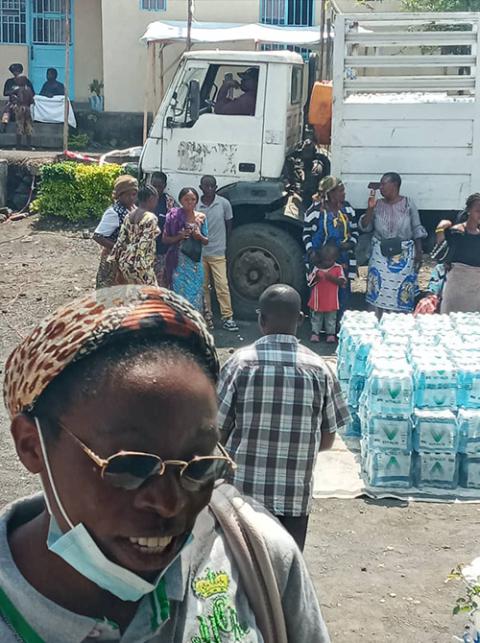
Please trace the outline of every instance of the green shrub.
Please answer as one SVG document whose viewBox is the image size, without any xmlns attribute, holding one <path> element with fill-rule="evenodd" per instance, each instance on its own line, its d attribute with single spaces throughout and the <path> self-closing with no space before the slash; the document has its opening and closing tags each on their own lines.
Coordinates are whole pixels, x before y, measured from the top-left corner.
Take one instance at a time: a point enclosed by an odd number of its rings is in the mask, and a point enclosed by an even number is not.
<svg viewBox="0 0 480 643">
<path fill-rule="evenodd" d="M 68 141 L 68 146 L 70 150 L 78 150 L 87 149 L 90 143 L 90 137 L 85 133 L 79 133 L 81 134 L 70 135 Z"/>
<path fill-rule="evenodd" d="M 64 162 L 60 163 L 44 165 L 41 170 L 41 181 L 37 199 L 32 203 L 33 210 L 43 215 L 52 215 L 61 217 L 74 222 L 83 221 L 94 218 L 99 219 L 107 207 L 111 204 L 113 185 L 117 177 L 124 172 L 120 165 L 108 164 L 103 166 L 78 164 L 73 162 Z"/>
</svg>

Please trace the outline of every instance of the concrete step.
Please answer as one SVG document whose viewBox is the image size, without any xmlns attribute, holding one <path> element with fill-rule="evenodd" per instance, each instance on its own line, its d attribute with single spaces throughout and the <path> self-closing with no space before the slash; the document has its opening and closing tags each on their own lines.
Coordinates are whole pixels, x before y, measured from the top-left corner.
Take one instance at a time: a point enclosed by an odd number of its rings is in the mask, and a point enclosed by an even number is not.
<svg viewBox="0 0 480 643">
<path fill-rule="evenodd" d="M 32 143 L 33 147 L 47 149 L 62 149 L 63 143 L 63 124 L 57 124 L 34 122 L 33 127 Z M 10 123 L 7 127 L 7 133 L 0 133 L 0 148 L 14 147 L 16 144 L 16 130 L 15 123 Z M 23 138 L 22 144 L 25 144 L 25 138 Z"/>
</svg>

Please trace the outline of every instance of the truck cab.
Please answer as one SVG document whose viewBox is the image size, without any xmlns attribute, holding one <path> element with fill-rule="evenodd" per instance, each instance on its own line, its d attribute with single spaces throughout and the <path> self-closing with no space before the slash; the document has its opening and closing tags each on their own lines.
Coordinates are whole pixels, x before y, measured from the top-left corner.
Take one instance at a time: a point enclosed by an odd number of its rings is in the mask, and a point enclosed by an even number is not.
<svg viewBox="0 0 480 643">
<path fill-rule="evenodd" d="M 281 177 L 286 156 L 302 140 L 304 95 L 304 63 L 299 55 L 288 51 L 274 52 L 256 52 L 200 51 L 185 54 L 177 72 L 163 100 L 155 119 L 142 155 L 142 171 L 146 173 L 161 169 L 169 175 L 169 187 L 175 193 L 186 185 L 196 185 L 203 174 L 214 174 L 220 188 L 233 182 L 244 181 L 250 182 L 277 179 Z M 239 75 L 253 69 L 258 73 L 255 110 L 253 115 L 214 113 L 219 91 L 225 79 L 241 81 Z M 228 98 L 234 99 L 243 93 L 235 87 Z"/>
<path fill-rule="evenodd" d="M 234 212 L 234 230 L 229 246 L 229 267 L 233 304 L 238 317 L 253 317 L 260 293 L 273 282 L 284 281 L 303 289 L 301 234 L 302 216 L 296 207 L 289 206 L 284 175 L 285 159 L 302 143 L 304 106 L 306 98 L 305 65 L 300 55 L 289 51 L 260 52 L 254 51 L 199 51 L 185 54 L 155 118 L 141 156 L 140 167 L 144 175 L 161 170 L 168 174 L 168 190 L 174 197 L 185 186 L 198 186 L 202 175 L 209 174 L 215 176 L 221 194 L 231 201 Z M 258 78 L 253 108 L 249 114 L 235 114 L 234 100 L 243 94 L 238 86 L 229 88 L 227 101 L 232 101 L 230 113 L 219 113 L 219 93 L 225 80 L 240 82 L 245 71 Z"/>
</svg>

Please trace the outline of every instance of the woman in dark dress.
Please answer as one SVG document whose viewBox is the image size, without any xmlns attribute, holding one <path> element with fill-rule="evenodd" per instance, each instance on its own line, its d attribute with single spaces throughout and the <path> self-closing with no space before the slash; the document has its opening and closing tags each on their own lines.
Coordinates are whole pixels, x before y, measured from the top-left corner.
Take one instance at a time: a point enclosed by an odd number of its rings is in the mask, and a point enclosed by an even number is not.
<svg viewBox="0 0 480 643">
<path fill-rule="evenodd" d="M 448 244 L 448 262 L 451 266 L 447 273 L 441 308 L 441 313 L 462 312 L 480 312 L 480 192 L 472 195 L 467 199 L 466 208 L 468 215 L 467 221 L 451 227 L 445 230 L 445 237 Z"/>
<path fill-rule="evenodd" d="M 5 134 L 8 123 L 15 118 L 15 106 L 17 102 L 17 92 L 19 88 L 18 78 L 22 76 L 24 69 L 22 63 L 13 63 L 8 69 L 13 76 L 5 81 L 3 94 L 7 99 L 2 115 L 0 132 Z M 25 86 L 35 95 L 33 86 L 29 79 L 26 79 Z"/>
</svg>

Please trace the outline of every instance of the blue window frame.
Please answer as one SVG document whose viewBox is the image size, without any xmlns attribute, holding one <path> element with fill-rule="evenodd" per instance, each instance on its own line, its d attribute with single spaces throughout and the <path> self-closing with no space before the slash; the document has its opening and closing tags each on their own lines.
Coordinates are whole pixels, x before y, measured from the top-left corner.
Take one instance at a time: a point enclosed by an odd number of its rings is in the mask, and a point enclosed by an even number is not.
<svg viewBox="0 0 480 643">
<path fill-rule="evenodd" d="M 282 26 L 298 26 L 302 27 L 313 26 L 314 22 L 314 0 L 261 0 L 260 19 L 260 23 Z M 279 50 L 290 49 L 299 53 L 307 60 L 311 50 L 301 48 L 275 44 L 273 45 L 262 45 L 262 50 Z"/>
<path fill-rule="evenodd" d="M 263 24 L 267 24 L 289 26 L 312 26 L 314 23 L 314 0 L 261 0 L 261 11 L 260 20 Z"/>
<path fill-rule="evenodd" d="M 26 0 L 0 0 L 0 43 L 5 44 L 26 44 L 27 40 L 27 28 L 26 5 Z"/>
<path fill-rule="evenodd" d="M 65 22 L 66 4 L 65 0 L 33 0 L 32 41 L 34 44 L 57 45 L 65 44 L 66 37 L 65 30 Z"/>
<path fill-rule="evenodd" d="M 141 10 L 148 11 L 166 11 L 166 0 L 140 0 L 140 6 Z"/>
</svg>

